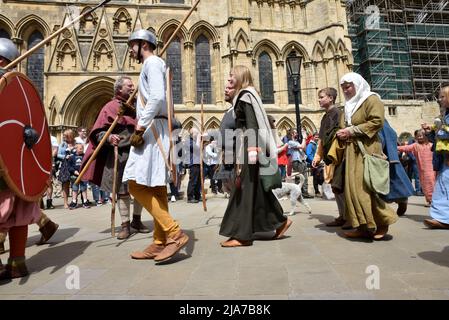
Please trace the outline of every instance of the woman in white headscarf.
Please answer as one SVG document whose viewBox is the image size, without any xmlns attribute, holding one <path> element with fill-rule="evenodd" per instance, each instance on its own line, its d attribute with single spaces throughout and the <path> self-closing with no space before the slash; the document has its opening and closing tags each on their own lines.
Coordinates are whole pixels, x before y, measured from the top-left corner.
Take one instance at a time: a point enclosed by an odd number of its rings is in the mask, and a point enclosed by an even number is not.
<svg viewBox="0 0 449 320">
<path fill-rule="evenodd" d="M 398 218 L 394 211 L 382 200 L 365 186 L 363 180 L 364 165 L 363 156 L 357 145 L 357 140 L 361 141 L 368 153 L 382 154 L 382 146 L 377 133 L 383 128 L 384 120 L 384 106 L 378 94 L 371 92 L 369 85 L 363 77 L 356 73 L 348 73 L 342 77 L 340 84 L 346 100 L 344 114 L 340 120 L 340 129 L 337 133 L 338 139 L 346 143 L 345 160 L 344 187 L 347 219 L 356 230 L 343 233 L 349 238 L 371 238 L 378 240 L 384 238 L 390 224 L 396 222 Z"/>
</svg>

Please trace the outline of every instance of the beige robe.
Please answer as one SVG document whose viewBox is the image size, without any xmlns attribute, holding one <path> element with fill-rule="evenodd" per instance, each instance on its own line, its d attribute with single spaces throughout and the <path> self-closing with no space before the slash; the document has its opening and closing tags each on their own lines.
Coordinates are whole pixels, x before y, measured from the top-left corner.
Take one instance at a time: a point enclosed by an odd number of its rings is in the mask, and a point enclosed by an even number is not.
<svg viewBox="0 0 449 320">
<path fill-rule="evenodd" d="M 362 154 L 356 144 L 355 139 L 359 139 L 363 144 L 368 153 L 382 154 L 382 146 L 377 133 L 382 129 L 384 121 L 384 105 L 377 96 L 373 95 L 368 98 L 352 116 L 352 127 L 349 128 L 353 133 L 351 140 L 347 145 L 345 152 L 345 182 L 344 189 L 346 204 L 346 216 L 348 220 L 354 228 L 364 225 L 370 230 L 375 230 L 379 226 L 392 224 L 398 220 L 396 213 L 382 200 L 375 194 L 368 190 L 363 181 L 363 175 L 364 167 Z M 344 119 L 344 114 L 341 115 L 340 122 L 340 126 L 345 128 Z"/>
</svg>

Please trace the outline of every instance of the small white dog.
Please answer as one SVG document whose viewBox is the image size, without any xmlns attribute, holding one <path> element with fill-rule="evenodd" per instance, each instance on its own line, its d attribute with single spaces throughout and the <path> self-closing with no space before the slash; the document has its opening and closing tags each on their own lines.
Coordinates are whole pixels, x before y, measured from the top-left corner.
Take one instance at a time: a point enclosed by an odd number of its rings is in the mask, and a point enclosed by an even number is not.
<svg viewBox="0 0 449 320">
<path fill-rule="evenodd" d="M 277 198 L 279 200 L 285 196 L 289 195 L 291 206 L 291 211 L 285 214 L 291 216 L 295 214 L 296 209 L 298 201 L 305 206 L 309 214 L 312 213 L 311 208 L 308 203 L 304 201 L 301 189 L 305 181 L 305 177 L 301 174 L 299 174 L 300 179 L 300 183 L 296 184 L 291 182 L 282 182 L 282 188 L 274 189 L 272 190 L 274 194 Z"/>
</svg>

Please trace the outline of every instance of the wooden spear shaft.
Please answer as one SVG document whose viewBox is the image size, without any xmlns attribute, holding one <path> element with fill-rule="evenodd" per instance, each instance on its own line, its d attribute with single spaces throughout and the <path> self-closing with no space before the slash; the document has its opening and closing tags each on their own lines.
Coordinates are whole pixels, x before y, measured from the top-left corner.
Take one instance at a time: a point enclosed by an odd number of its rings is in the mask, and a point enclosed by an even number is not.
<svg viewBox="0 0 449 320">
<path fill-rule="evenodd" d="M 68 24 L 68 25 L 64 26 L 55 32 L 26 52 L 14 60 L 5 67 L 6 70 L 10 69 L 14 67 L 20 62 L 32 54 L 37 50 L 57 36 L 64 31 L 69 27 L 74 24 L 85 16 L 89 14 L 98 8 L 102 6 L 111 1 L 112 0 L 105 0 L 101 2 L 101 3 L 82 14 Z"/>
<path fill-rule="evenodd" d="M 114 168 L 113 177 L 112 198 L 111 219 L 111 234 L 114 238 L 115 234 L 115 213 L 117 198 L 117 185 L 118 165 L 118 145 L 114 146 Z"/>
<path fill-rule="evenodd" d="M 172 92 L 172 76 L 171 69 L 167 67 L 166 86 L 167 111 L 168 120 L 169 134 L 169 150 L 170 164 L 170 168 L 172 172 L 172 181 L 175 186 L 177 186 L 177 173 L 174 154 L 174 144 L 172 130 L 172 109 L 173 105 Z"/>
<path fill-rule="evenodd" d="M 204 174 L 203 153 L 204 137 L 203 139 L 204 129 L 203 106 L 204 98 L 204 93 L 202 93 L 201 98 L 201 130 L 200 135 L 201 133 L 200 142 L 200 177 L 201 181 L 202 199 L 203 209 L 206 213 L 207 211 L 206 198 L 206 193 L 204 189 Z"/>
</svg>

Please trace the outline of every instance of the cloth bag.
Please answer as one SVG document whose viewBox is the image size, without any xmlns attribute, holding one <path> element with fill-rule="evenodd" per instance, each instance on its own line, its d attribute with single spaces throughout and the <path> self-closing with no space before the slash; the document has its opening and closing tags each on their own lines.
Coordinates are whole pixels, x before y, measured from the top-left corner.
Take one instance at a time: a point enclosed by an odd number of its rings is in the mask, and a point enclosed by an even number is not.
<svg viewBox="0 0 449 320">
<path fill-rule="evenodd" d="M 262 184 L 263 189 L 265 192 L 269 192 L 274 189 L 281 188 L 282 186 L 282 178 L 278 169 L 275 171 L 277 172 L 272 175 L 260 175 L 260 179 Z"/>
<path fill-rule="evenodd" d="M 60 167 L 59 172 L 58 179 L 61 183 L 65 183 L 70 181 L 71 180 L 71 176 L 69 171 L 69 167 L 68 160 L 66 159 L 64 159 Z"/>
<path fill-rule="evenodd" d="M 390 191 L 390 186 L 389 163 L 386 159 L 386 155 L 371 154 L 373 155 L 368 154 L 362 143 L 358 139 L 357 144 L 363 155 L 364 163 L 364 170 L 363 179 L 369 190 L 378 194 L 387 195 Z"/>
<path fill-rule="evenodd" d="M 275 172 L 272 174 L 263 174 L 259 173 L 260 180 L 264 191 L 266 192 L 270 192 L 274 189 L 282 188 L 282 179 L 277 163 L 277 159 L 271 159 L 267 158 L 263 153 L 259 153 L 258 158 L 264 161 L 259 161 L 260 168 L 270 168 L 270 172 Z"/>
<path fill-rule="evenodd" d="M 323 198 L 326 200 L 331 200 L 335 199 L 335 196 L 332 190 L 331 184 L 327 183 L 323 183 L 322 186 L 323 194 Z"/>
</svg>

